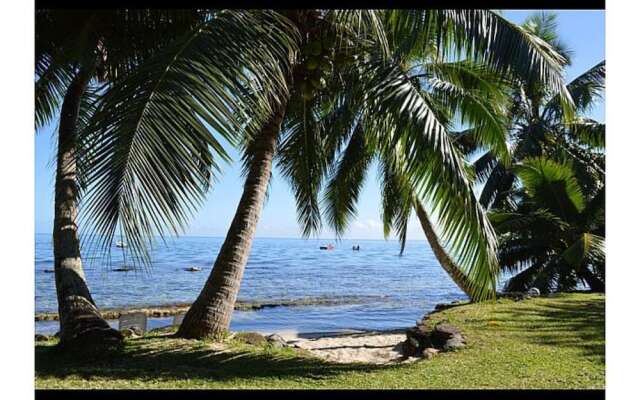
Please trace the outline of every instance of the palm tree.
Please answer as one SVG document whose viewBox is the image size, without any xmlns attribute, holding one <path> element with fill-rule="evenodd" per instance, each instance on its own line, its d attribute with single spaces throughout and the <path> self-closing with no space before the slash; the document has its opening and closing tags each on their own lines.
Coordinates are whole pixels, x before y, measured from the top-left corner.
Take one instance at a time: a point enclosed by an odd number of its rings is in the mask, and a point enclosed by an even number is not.
<svg viewBox="0 0 640 400">
<path fill-rule="evenodd" d="M 467 233 L 459 237 L 443 236 L 451 241 L 443 243 L 431 220 L 435 218 L 439 226 L 447 227 L 454 226 L 460 222 L 443 219 L 453 210 L 441 211 L 430 202 L 429 212 L 412 186 L 410 170 L 401 143 L 394 146 L 383 145 L 388 141 L 385 130 L 364 130 L 354 133 L 345 149 L 335 149 L 340 153 L 333 158 L 333 164 L 329 169 L 329 178 L 325 195 L 325 215 L 338 235 L 342 234 L 355 212 L 359 191 L 363 184 L 367 169 L 377 163 L 380 173 L 384 232 L 386 237 L 395 229 L 401 243 L 401 254 L 404 250 L 408 220 L 414 210 L 429 244 L 439 263 L 455 283 L 473 300 L 482 300 L 494 291 L 496 268 L 492 269 L 487 264 L 490 254 L 464 258 L 465 254 L 460 252 Z M 437 53 L 411 61 L 412 66 L 405 71 L 414 88 L 438 113 L 438 119 L 446 131 L 455 147 L 460 147 L 463 141 L 473 137 L 472 143 L 483 144 L 504 157 L 509 157 L 506 145 L 507 107 L 508 98 L 506 94 L 507 82 L 499 73 L 486 66 L 467 61 L 459 62 L 446 62 L 437 59 Z M 342 131 L 346 131 L 353 122 L 343 118 L 344 126 L 334 122 L 326 124 L 328 131 L 322 134 L 328 137 L 336 136 Z M 463 133 L 453 132 L 454 122 L 472 126 Z M 357 105 L 353 106 L 353 116 L 362 114 Z M 445 198 L 445 207 L 458 207 Z M 492 238 L 491 231 L 487 237 Z"/>
<path fill-rule="evenodd" d="M 602 61 L 569 83 L 567 89 L 576 106 L 573 110 L 562 107 L 558 93 L 534 82 L 516 78 L 512 96 L 513 100 L 509 137 L 512 149 L 511 160 L 514 166 L 526 158 L 558 153 L 566 154 L 585 167 L 585 171 L 597 169 L 604 172 L 604 159 L 591 151 L 584 152 L 584 146 L 594 149 L 604 148 L 604 125 L 584 116 L 601 96 L 604 90 L 605 62 Z M 499 160 L 490 150 L 480 156 L 474 163 L 478 180 L 485 183 L 479 198 L 482 205 L 487 208 L 505 209 L 515 207 L 512 189 L 517 182 L 514 170 Z M 556 14 L 540 13 L 532 16 L 525 21 L 523 28 L 547 41 L 561 54 L 570 60 L 570 53 L 558 38 Z"/>
<path fill-rule="evenodd" d="M 83 271 L 77 223 L 78 201 L 83 184 L 79 170 L 81 162 L 81 139 L 79 135 L 94 110 L 95 99 L 101 85 L 120 74 L 124 74 L 165 40 L 166 36 L 151 35 L 154 29 L 163 29 L 165 35 L 174 31 L 175 19 L 185 13 L 175 13 L 172 21 L 167 19 L 165 14 L 158 12 L 143 13 L 118 11 L 101 12 L 36 10 L 36 78 L 35 88 L 36 110 L 36 130 L 49 123 L 59 114 L 53 240 L 56 290 L 58 299 L 60 330 L 60 345 L 70 347 L 79 343 L 106 344 L 119 342 L 123 336 L 117 331 L 113 330 L 101 316 L 90 293 Z"/>
<path fill-rule="evenodd" d="M 505 289 L 509 291 L 525 291 L 535 286 L 544 293 L 575 289 L 578 282 L 586 283 L 594 291 L 604 291 L 605 285 L 604 265 L 605 255 L 604 245 L 605 239 L 605 187 L 603 182 L 593 192 L 583 192 L 574 168 L 581 168 L 567 161 L 559 162 L 543 157 L 527 158 L 514 169 L 522 184 L 516 195 L 521 198 L 513 212 L 493 212 L 490 217 L 501 239 L 499 254 L 500 264 L 504 269 L 517 274 L 510 278 Z"/>
<path fill-rule="evenodd" d="M 205 98 L 204 84 L 197 76 L 215 75 L 219 62 L 241 76 L 249 69 L 253 78 L 263 78 L 277 64 L 284 73 L 272 80 L 283 85 L 268 86 L 267 80 L 256 91 L 249 79 L 243 79 L 245 91 L 206 86 L 221 95 L 220 103 L 233 108 L 232 99 L 258 98 L 250 111 L 255 118 L 246 119 L 247 109 L 231 113 L 219 112 L 210 124 L 223 136 L 244 137 L 246 183 L 236 214 L 206 285 L 186 315 L 177 335 L 193 338 L 220 336 L 228 327 L 276 155 L 283 154 L 281 165 L 293 183 L 304 233 L 312 233 L 318 226 L 318 206 L 313 194 L 317 193 L 325 165 L 312 163 L 306 152 L 325 150 L 316 143 L 342 144 L 362 129 L 386 132 L 384 146 L 400 145 L 406 157 L 410 180 L 419 198 L 433 202 L 444 223 L 446 240 L 457 246 L 463 260 L 475 260 L 488 271 L 494 270 L 493 234 L 483 212 L 475 202 L 463 162 L 438 118 L 440 111 L 432 107 L 400 67 L 410 56 L 434 50 L 445 59 L 453 49 L 468 55 L 471 60 L 483 62 L 503 72 L 540 81 L 559 91 L 563 88 L 559 72 L 564 59 L 543 42 L 494 13 L 481 10 L 361 11 L 303 11 L 274 12 L 271 17 L 284 28 L 239 21 L 227 28 L 240 34 L 263 28 L 258 40 L 288 43 L 280 47 L 295 50 L 282 57 L 267 58 L 262 64 L 227 64 L 225 57 L 213 58 L 209 52 L 220 48 L 203 48 L 197 52 L 169 52 L 150 63 L 145 73 L 113 89 L 105 98 L 101 121 L 109 144 L 96 151 L 107 159 L 118 152 L 134 155 L 116 171 L 100 167 L 93 175 L 95 188 L 91 210 L 99 230 L 108 237 L 120 220 L 130 241 L 143 250 L 152 233 L 176 228 L 193 208 L 193 198 L 202 200 L 205 190 L 181 178 L 186 170 L 195 170 L 197 162 L 177 164 L 174 156 L 182 160 L 180 148 L 201 128 L 194 129 L 192 106 L 200 107 L 180 95 L 183 91 Z M 314 112 L 322 102 L 336 111 L 328 114 L 339 118 L 341 109 L 353 104 L 361 105 L 358 123 L 338 137 L 321 137 L 316 133 Z M 162 98 L 162 104 L 150 106 L 156 113 L 139 113 L 141 106 L 124 101 L 135 91 L 146 93 L 142 98 Z M 238 40 L 233 54 L 263 52 L 271 45 Z M 166 146 L 160 151 L 148 152 L 139 144 L 153 139 Z M 129 117 L 117 119 L 116 106 Z M 341 90 L 335 91 L 334 82 L 341 82 Z M 189 49 L 189 41 L 178 47 Z M 152 71 L 169 70 L 168 75 Z M 326 84 L 328 96 L 321 95 Z M 172 83 L 165 88 L 163 78 Z M 345 116 L 355 122 L 352 113 Z"/>
<path fill-rule="evenodd" d="M 272 11 L 248 10 L 209 11 L 204 21 L 154 54 L 149 60 L 138 66 L 106 91 L 88 126 L 87 142 L 93 143 L 87 157 L 87 180 L 92 182 L 84 197 L 87 212 L 83 221 L 90 230 L 90 245 L 108 251 L 117 226 L 121 226 L 135 261 L 148 265 L 150 260 L 148 251 L 156 234 L 163 235 L 165 228 L 174 233 L 179 233 L 206 194 L 221 160 L 229 160 L 222 141 L 236 145 L 241 137 L 255 131 L 254 125 L 261 126 L 281 104 L 290 74 L 288 61 L 300 38 L 288 19 Z M 258 180 L 248 184 L 260 187 L 262 182 Z"/>
</svg>

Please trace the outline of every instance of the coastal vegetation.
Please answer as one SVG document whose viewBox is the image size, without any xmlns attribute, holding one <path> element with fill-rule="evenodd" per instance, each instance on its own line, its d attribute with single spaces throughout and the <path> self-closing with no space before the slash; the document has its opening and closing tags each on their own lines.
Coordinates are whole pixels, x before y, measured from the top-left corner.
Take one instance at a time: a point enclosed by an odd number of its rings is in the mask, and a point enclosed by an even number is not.
<svg viewBox="0 0 640 400">
<path fill-rule="evenodd" d="M 479 200 L 490 212 L 490 219 L 499 236 L 499 260 L 502 270 L 512 276 L 505 287 L 506 291 L 525 291 L 533 287 L 545 292 L 573 290 L 582 285 L 599 292 L 604 292 L 605 286 L 604 262 L 605 256 L 605 125 L 585 116 L 597 101 L 601 100 L 604 92 L 605 62 L 601 61 L 566 85 L 575 107 L 568 109 L 562 107 L 557 94 L 540 85 L 515 79 L 511 93 L 509 142 L 512 148 L 508 165 L 489 150 L 476 159 L 474 166 L 478 182 L 483 184 Z M 524 23 L 524 28 L 544 40 L 570 61 L 571 53 L 558 35 L 556 16 L 548 12 L 531 15 Z"/>
<path fill-rule="evenodd" d="M 517 302 L 508 299 L 457 306 L 432 315 L 435 320 L 455 324 L 466 334 L 468 344 L 465 350 L 442 354 L 430 360 L 424 360 L 409 364 L 379 365 L 357 364 L 338 364 L 325 362 L 295 348 L 276 349 L 269 346 L 252 346 L 231 340 L 220 345 L 208 341 L 179 339 L 167 336 L 167 332 L 150 333 L 140 338 L 126 340 L 122 352 L 95 359 L 59 353 L 54 340 L 36 343 L 36 388 L 227 388 L 449 388 L 570 389 L 604 389 L 605 370 L 604 299 L 603 294 L 558 294 L 551 297 L 531 299 Z"/>
<path fill-rule="evenodd" d="M 602 388 L 604 384 L 605 196 L 605 125 L 588 118 L 590 108 L 604 95 L 604 60 L 566 84 L 563 78 L 572 55 L 559 38 L 554 14 L 535 14 L 519 27 L 490 10 L 197 10 L 73 12 L 40 10 L 36 14 L 36 131 L 58 118 L 53 243 L 58 313 L 39 314 L 40 320 L 60 319 L 60 334 L 36 343 L 36 387 L 43 388 L 95 387 L 99 388 L 338 387 L 361 388 Z M 429 320 L 450 324 L 460 336 L 460 350 L 420 348 L 423 358 L 383 365 L 330 363 L 299 347 L 243 344 L 228 331 L 233 311 L 289 306 L 350 304 L 348 299 L 310 298 L 279 303 L 241 302 L 237 298 L 274 169 L 279 171 L 293 191 L 301 234 L 308 238 L 327 226 L 340 238 L 353 220 L 367 173 L 374 168 L 380 184 L 382 224 L 385 236 L 397 235 L 403 253 L 409 220 L 414 213 L 439 264 L 470 300 L 431 314 Z M 81 248 L 109 253 L 118 229 L 136 267 L 152 267 L 150 252 L 156 237 L 182 233 L 220 175 L 223 164 L 231 161 L 226 145 L 240 152 L 244 183 L 240 200 L 211 272 L 193 303 L 138 310 L 151 317 L 185 314 L 178 326 L 126 338 L 105 321 L 121 315 L 122 310 L 98 310 L 84 276 Z M 444 350 L 431 360 L 422 350 Z M 97 353 L 90 361 L 85 357 L 87 348 Z M 509 277 L 504 288 L 497 287 L 501 277 Z M 588 287 L 590 293 L 566 293 Z M 511 296 L 497 295 L 501 288 Z"/>
<path fill-rule="evenodd" d="M 36 14 L 35 65 L 35 130 L 59 118 L 57 141 L 53 238 L 54 268 L 60 319 L 60 344 L 64 345 L 86 340 L 90 342 L 117 342 L 122 339 L 120 333 L 112 329 L 101 316 L 91 295 L 83 271 L 78 228 L 78 204 L 81 190 L 86 186 L 83 165 L 87 158 L 82 155 L 84 139 L 82 133 L 87 127 L 95 111 L 95 105 L 104 87 L 133 68 L 155 50 L 163 46 L 172 35 L 186 28 L 183 18 L 177 18 L 168 24 L 163 11 L 107 11 L 99 14 L 83 11 L 38 10 Z M 175 14 L 196 14 L 189 11 L 182 11 Z M 165 33 L 161 35 L 155 28 L 162 29 Z"/>
<path fill-rule="evenodd" d="M 185 318 L 177 335 L 195 338 L 220 336 L 227 330 L 275 159 L 293 185 L 304 235 L 319 230 L 318 193 L 330 160 L 365 134 L 380 153 L 401 154 L 414 195 L 428 208 L 440 227 L 439 235 L 457 259 L 458 272 L 473 284 L 469 294 L 476 301 L 494 294 L 498 270 L 493 229 L 475 198 L 461 155 L 455 148 L 448 134 L 454 114 L 475 126 L 476 141 L 505 151 L 505 133 L 484 120 L 472 98 L 441 87 L 437 95 L 446 97 L 433 105 L 418 75 L 410 74 L 408 68 L 421 68 L 429 57 L 441 71 L 447 70 L 444 60 L 456 52 L 470 63 L 481 63 L 498 74 L 518 76 L 558 92 L 564 105 L 570 105 L 559 73 L 566 60 L 542 41 L 493 12 L 482 10 L 369 11 L 365 10 L 261 12 L 235 11 L 213 11 L 197 28 L 177 39 L 108 87 L 87 129 L 94 142 L 86 172 L 92 183 L 84 199 L 89 223 L 108 246 L 119 223 L 135 255 L 144 259 L 146 244 L 154 233 L 179 230 L 208 189 L 212 171 L 225 153 L 206 125 L 212 127 L 220 137 L 243 146 L 247 178 L 238 209 L 209 279 Z M 320 125 L 340 127 L 323 135 Z M 338 194 L 334 199 L 350 202 L 353 196 Z M 352 206 L 340 204 L 338 210 L 347 210 Z M 334 214 L 334 223 L 346 217 Z M 265 18 L 258 24 L 251 18 Z M 248 45 L 240 50 L 237 43 Z"/>
</svg>

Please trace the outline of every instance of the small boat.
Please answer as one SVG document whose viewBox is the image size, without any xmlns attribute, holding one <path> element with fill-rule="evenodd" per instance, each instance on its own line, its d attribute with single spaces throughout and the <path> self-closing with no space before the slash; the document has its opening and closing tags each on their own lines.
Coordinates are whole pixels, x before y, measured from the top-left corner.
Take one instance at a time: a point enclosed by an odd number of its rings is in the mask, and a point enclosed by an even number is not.
<svg viewBox="0 0 640 400">
<path fill-rule="evenodd" d="M 320 250 L 333 250 L 334 246 L 331 244 L 329 244 L 325 246 L 320 246 Z"/>
<path fill-rule="evenodd" d="M 127 247 L 127 244 L 122 241 L 123 240 L 118 240 L 115 245 L 115 246 L 119 248 L 123 248 Z"/>
<path fill-rule="evenodd" d="M 44 269 L 43 272 L 46 273 L 53 273 L 56 272 L 52 269 Z"/>
<path fill-rule="evenodd" d="M 354 251 L 358 251 L 360 250 L 360 246 L 358 245 L 356 246 L 352 246 L 352 250 Z"/>
<path fill-rule="evenodd" d="M 201 271 L 201 268 L 193 266 L 192 267 L 184 268 L 184 271 L 191 272 L 197 272 Z"/>
<path fill-rule="evenodd" d="M 132 271 L 133 269 L 132 267 L 125 266 L 117 268 L 116 268 L 111 271 L 118 272 L 125 272 Z"/>
</svg>

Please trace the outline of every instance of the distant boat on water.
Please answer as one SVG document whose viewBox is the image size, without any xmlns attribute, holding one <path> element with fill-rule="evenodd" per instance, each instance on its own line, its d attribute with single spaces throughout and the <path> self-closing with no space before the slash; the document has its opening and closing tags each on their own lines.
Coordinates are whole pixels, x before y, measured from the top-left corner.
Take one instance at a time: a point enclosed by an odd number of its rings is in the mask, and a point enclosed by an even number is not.
<svg viewBox="0 0 640 400">
<path fill-rule="evenodd" d="M 193 266 L 192 267 L 184 268 L 185 271 L 190 272 L 197 272 L 201 271 L 201 268 Z"/>
<path fill-rule="evenodd" d="M 333 250 L 334 246 L 331 244 L 329 244 L 325 246 L 320 246 L 320 250 Z"/>
<path fill-rule="evenodd" d="M 115 245 L 115 246 L 119 248 L 123 248 L 127 247 L 127 244 L 122 241 L 123 240 L 118 240 Z"/>
</svg>

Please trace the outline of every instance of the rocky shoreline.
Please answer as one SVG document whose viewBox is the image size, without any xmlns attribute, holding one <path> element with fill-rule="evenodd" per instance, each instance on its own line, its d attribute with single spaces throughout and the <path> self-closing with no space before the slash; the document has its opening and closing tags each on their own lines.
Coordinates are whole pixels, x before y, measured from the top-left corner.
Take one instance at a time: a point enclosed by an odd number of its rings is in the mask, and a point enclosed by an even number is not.
<svg viewBox="0 0 640 400">
<path fill-rule="evenodd" d="M 260 302 L 256 301 L 252 302 L 238 301 L 235 306 L 235 310 L 242 311 L 255 311 L 268 308 L 283 307 L 308 306 L 330 306 L 352 304 L 360 304 L 372 299 L 358 296 L 343 296 L 345 297 L 329 298 L 322 297 L 314 298 L 306 298 L 290 300 L 270 301 Z M 191 303 L 177 303 L 173 304 L 116 308 L 106 308 L 101 310 L 102 317 L 108 320 L 118 319 L 123 314 L 143 312 L 147 317 L 154 318 L 158 318 L 174 316 L 187 312 Z M 58 320 L 58 313 L 35 313 L 35 321 L 53 321 Z M 384 297 L 376 297 L 376 299 L 381 299 Z"/>
</svg>

